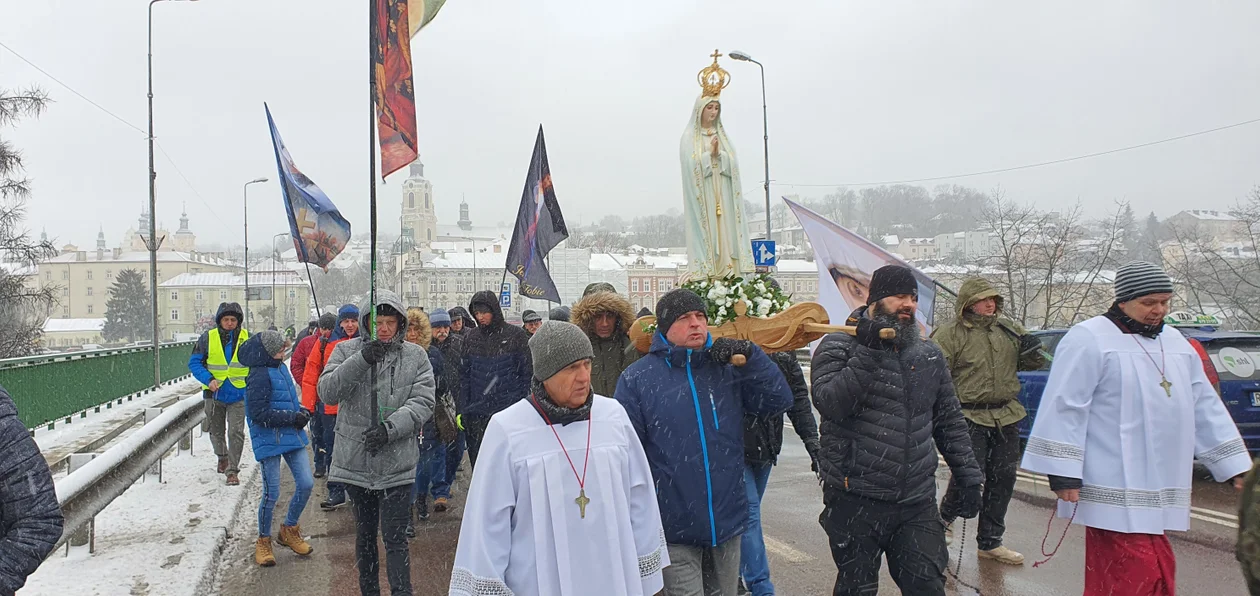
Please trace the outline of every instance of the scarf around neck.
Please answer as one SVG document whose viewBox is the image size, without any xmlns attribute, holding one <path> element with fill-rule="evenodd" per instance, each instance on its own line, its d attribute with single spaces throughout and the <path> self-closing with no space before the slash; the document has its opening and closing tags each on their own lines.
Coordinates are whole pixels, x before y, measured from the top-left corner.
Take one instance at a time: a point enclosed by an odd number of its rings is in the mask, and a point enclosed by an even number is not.
<svg viewBox="0 0 1260 596">
<path fill-rule="evenodd" d="M 542 381 L 535 378 L 531 380 L 532 389 L 531 396 L 532 400 L 544 415 L 544 421 L 549 420 L 551 424 L 560 424 L 564 426 L 571 423 L 589 419 L 593 401 L 592 397 L 588 395 L 586 402 L 578 408 L 566 408 L 557 404 L 548 396 Z"/>
<path fill-rule="evenodd" d="M 1157 338 L 1162 331 L 1164 326 L 1163 321 L 1154 325 L 1150 325 L 1139 322 L 1125 314 L 1121 309 L 1118 303 L 1113 303 L 1112 307 L 1103 315 L 1115 324 L 1123 333 L 1132 334 L 1138 334 L 1151 339 Z"/>
</svg>

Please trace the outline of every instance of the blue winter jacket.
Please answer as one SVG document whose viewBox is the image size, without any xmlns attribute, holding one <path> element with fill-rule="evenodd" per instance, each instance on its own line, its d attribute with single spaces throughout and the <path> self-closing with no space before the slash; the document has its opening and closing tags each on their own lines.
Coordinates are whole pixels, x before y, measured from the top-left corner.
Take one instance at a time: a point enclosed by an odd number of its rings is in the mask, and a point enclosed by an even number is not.
<svg viewBox="0 0 1260 596">
<path fill-rule="evenodd" d="M 303 448 L 309 443 L 305 430 L 293 427 L 301 407 L 299 395 L 287 367 L 282 361 L 266 353 L 259 336 L 252 336 L 242 345 L 239 356 L 240 363 L 250 368 L 245 392 L 246 414 L 254 456 L 257 461 Z"/>
<path fill-rule="evenodd" d="M 427 349 L 427 353 L 437 385 L 434 396 L 441 396 L 449 391 L 446 380 L 445 362 L 440 349 L 431 344 Z M 423 424 L 422 431 L 426 444 L 439 441 L 434 416 Z"/>
<path fill-rule="evenodd" d="M 666 542 L 694 546 L 716 546 L 744 532 L 749 519 L 744 483 L 744 414 L 781 415 L 791 407 L 794 398 L 780 369 L 758 347 L 743 367 L 717 364 L 709 355 L 712 337 L 702 349 L 694 350 L 674 347 L 658 332 L 649 353 L 628 368 L 619 379 L 614 398 L 623 405 L 643 444 L 655 482 Z"/>
</svg>

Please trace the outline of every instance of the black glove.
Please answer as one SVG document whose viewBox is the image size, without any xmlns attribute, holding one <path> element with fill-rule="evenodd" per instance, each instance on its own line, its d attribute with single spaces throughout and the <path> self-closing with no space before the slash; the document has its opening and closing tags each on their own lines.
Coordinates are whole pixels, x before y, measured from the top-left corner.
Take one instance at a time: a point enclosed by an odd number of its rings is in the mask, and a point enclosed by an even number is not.
<svg viewBox="0 0 1260 596">
<path fill-rule="evenodd" d="M 370 341 L 364 344 L 361 353 L 365 361 L 370 365 L 374 365 L 384 360 L 387 352 L 387 345 L 379 339 Z"/>
<path fill-rule="evenodd" d="M 862 345 L 874 349 L 881 349 L 883 341 L 880 336 L 880 330 L 887 328 L 891 328 L 889 325 L 864 317 L 859 319 L 856 325 L 856 339 Z"/>
<path fill-rule="evenodd" d="M 1042 348 L 1042 344 L 1036 336 L 1026 334 L 1019 337 L 1019 351 L 1021 356 L 1036 352 Z"/>
<path fill-rule="evenodd" d="M 820 446 L 816 443 L 806 443 L 805 447 L 811 460 L 811 471 L 818 477 L 820 485 L 822 482 L 822 476 L 819 468 Z"/>
<path fill-rule="evenodd" d="M 737 354 L 750 358 L 754 350 L 754 345 L 752 341 L 728 338 L 716 338 L 709 349 L 709 353 L 711 357 L 716 363 L 724 365 L 729 364 L 733 356 Z"/>
<path fill-rule="evenodd" d="M 388 431 L 384 424 L 375 424 L 363 433 L 363 439 L 367 452 L 371 455 L 377 455 L 389 441 Z"/>
<path fill-rule="evenodd" d="M 293 427 L 297 429 L 302 429 L 308 424 L 312 416 L 311 412 L 302 407 L 295 415 Z"/>
<path fill-rule="evenodd" d="M 983 494 L 982 489 L 982 485 L 975 485 L 967 487 L 960 487 L 960 494 L 957 508 L 958 516 L 964 519 L 972 519 L 978 517 L 981 507 Z"/>
</svg>

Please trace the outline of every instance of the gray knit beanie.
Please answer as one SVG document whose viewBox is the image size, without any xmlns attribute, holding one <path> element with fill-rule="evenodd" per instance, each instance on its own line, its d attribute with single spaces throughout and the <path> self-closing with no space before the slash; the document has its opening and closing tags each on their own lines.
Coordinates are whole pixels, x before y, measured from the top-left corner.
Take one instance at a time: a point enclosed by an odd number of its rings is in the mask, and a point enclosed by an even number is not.
<svg viewBox="0 0 1260 596">
<path fill-rule="evenodd" d="M 528 341 L 533 362 L 534 377 L 541 381 L 545 381 L 575 362 L 585 359 L 593 359 L 593 350 L 589 339 L 584 331 L 574 324 L 558 321 L 546 321 Z"/>
<path fill-rule="evenodd" d="M 284 349 L 286 341 L 285 337 L 278 331 L 266 330 L 258 334 L 260 342 L 268 355 L 274 355 Z"/>
<path fill-rule="evenodd" d="M 1120 267 L 1116 273 L 1115 284 L 1115 301 L 1121 303 L 1152 294 L 1163 293 L 1173 293 L 1174 289 L 1171 278 L 1159 267 L 1149 262 L 1137 261 L 1132 261 Z"/>
</svg>

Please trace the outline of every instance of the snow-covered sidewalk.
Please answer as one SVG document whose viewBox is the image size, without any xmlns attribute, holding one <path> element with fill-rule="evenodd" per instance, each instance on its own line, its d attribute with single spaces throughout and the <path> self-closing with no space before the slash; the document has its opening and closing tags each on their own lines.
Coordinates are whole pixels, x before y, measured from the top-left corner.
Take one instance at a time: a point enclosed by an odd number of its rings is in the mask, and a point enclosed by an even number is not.
<svg viewBox="0 0 1260 596">
<path fill-rule="evenodd" d="M 150 476 L 137 482 L 96 517 L 96 555 L 90 555 L 86 546 L 72 548 L 68 557 L 64 548 L 52 555 L 29 579 L 21 594 L 46 594 L 158 596 L 193 596 L 207 592 L 226 540 L 239 515 L 252 515 L 256 510 L 260 467 L 255 463 L 247 436 L 241 464 L 241 486 L 226 487 L 224 475 L 215 472 L 216 460 L 207 434 L 194 430 L 193 452 L 170 453 L 163 461 L 163 484 Z"/>
</svg>

